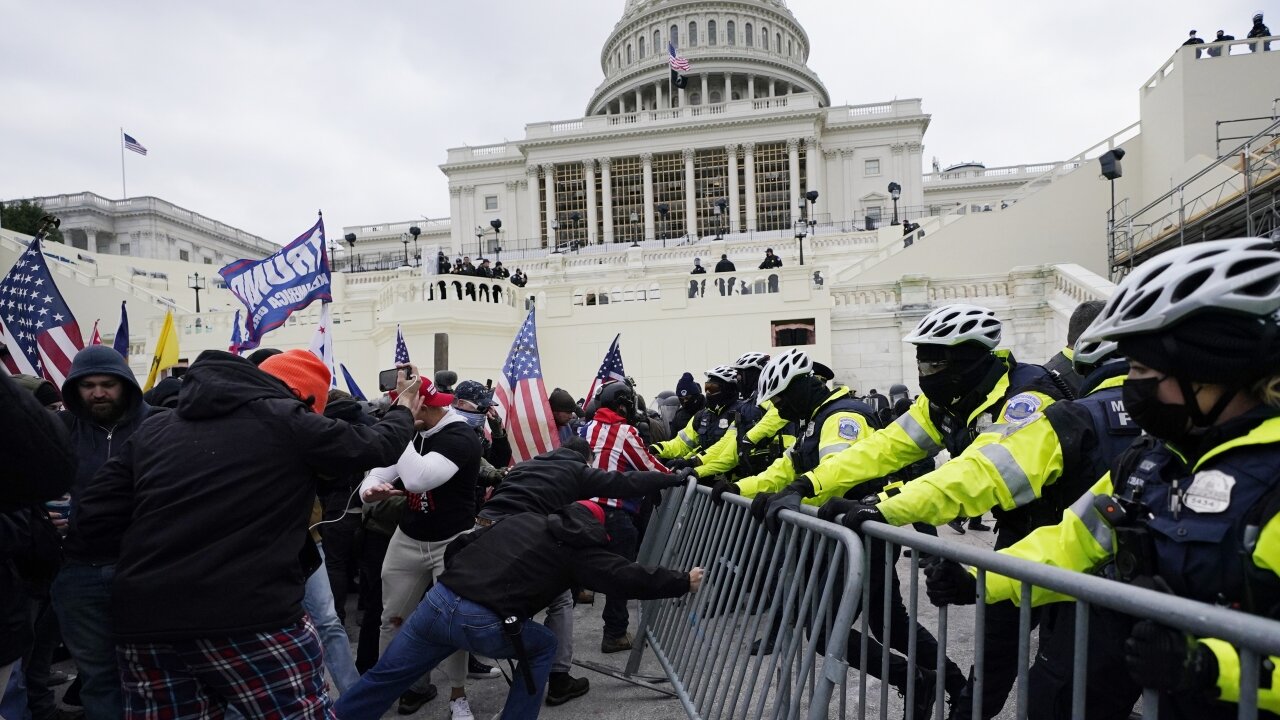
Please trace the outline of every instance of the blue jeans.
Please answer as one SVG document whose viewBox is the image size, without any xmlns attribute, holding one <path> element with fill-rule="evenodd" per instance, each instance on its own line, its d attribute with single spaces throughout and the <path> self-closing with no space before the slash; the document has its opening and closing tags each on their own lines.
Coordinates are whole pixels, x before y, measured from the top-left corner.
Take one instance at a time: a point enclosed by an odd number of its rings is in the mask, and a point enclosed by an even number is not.
<svg viewBox="0 0 1280 720">
<path fill-rule="evenodd" d="M 324 663 L 340 693 L 344 693 L 358 681 L 360 676 L 355 666 L 350 640 L 336 610 L 334 599 L 324 559 L 323 547 L 317 543 L 323 563 L 306 581 L 303 602 L 303 607 L 310 617 L 318 632 L 324 648 Z"/>
<path fill-rule="evenodd" d="M 488 609 L 458 595 L 438 581 L 406 621 L 375 666 L 369 670 L 351 690 L 341 696 L 334 709 L 341 720 L 377 720 L 419 678 L 459 649 L 494 658 L 515 658 L 515 650 L 503 632 L 501 619 Z M 531 620 L 524 620 L 521 638 L 537 692 L 530 694 L 522 672 L 517 671 L 502 713 L 503 720 L 523 720 L 538 717 L 557 642 L 550 631 Z"/>
<path fill-rule="evenodd" d="M 117 663 L 111 616 L 111 589 L 115 565 L 98 566 L 70 563 L 61 569 L 52 586 L 52 598 L 64 641 L 76 663 L 82 684 L 81 694 L 86 720 L 121 720 L 124 716 L 120 673 Z"/>
</svg>

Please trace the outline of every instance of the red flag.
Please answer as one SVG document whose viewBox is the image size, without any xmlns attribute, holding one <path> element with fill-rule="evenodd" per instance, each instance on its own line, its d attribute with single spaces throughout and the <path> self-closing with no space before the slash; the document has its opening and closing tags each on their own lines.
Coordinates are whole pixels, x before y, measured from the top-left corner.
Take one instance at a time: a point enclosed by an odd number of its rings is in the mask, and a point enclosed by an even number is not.
<svg viewBox="0 0 1280 720">
<path fill-rule="evenodd" d="M 505 420 L 512 447 L 513 462 L 521 462 L 558 447 L 558 436 L 543 379 L 536 337 L 535 312 L 532 308 L 516 336 L 495 389 L 498 402 L 505 412 Z"/>
<path fill-rule="evenodd" d="M 99 320 L 95 320 L 91 334 L 90 345 L 101 345 L 102 342 L 98 327 Z"/>
</svg>

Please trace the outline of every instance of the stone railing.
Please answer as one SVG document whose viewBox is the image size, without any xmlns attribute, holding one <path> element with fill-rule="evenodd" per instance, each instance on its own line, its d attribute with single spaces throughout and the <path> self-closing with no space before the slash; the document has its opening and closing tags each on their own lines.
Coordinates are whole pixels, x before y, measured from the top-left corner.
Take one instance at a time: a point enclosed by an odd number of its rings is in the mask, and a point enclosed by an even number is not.
<svg viewBox="0 0 1280 720">
<path fill-rule="evenodd" d="M 831 107 L 827 111 L 827 123 L 848 123 L 852 122 L 881 121 L 886 119 L 907 118 L 917 117 L 923 114 L 921 99 L 906 99 L 883 103 L 867 104 L 848 106 Z"/>
<path fill-rule="evenodd" d="M 1075 264 L 1016 268 L 1007 273 L 953 279 L 934 279 L 923 276 L 906 276 L 897 281 L 869 284 L 843 283 L 830 291 L 834 307 L 870 307 L 897 308 L 902 306 L 923 304 L 934 307 L 957 302 L 969 302 L 981 305 L 993 298 L 1038 298 L 1042 300 L 1058 299 L 1071 308 L 1084 301 L 1108 299 L 1114 287 L 1109 281 Z"/>
<path fill-rule="evenodd" d="M 821 108 L 818 96 L 812 93 L 798 93 L 793 95 L 732 101 L 715 105 L 702 105 L 664 110 L 651 110 L 615 115 L 596 115 L 569 120 L 534 123 L 527 126 L 526 139 L 533 140 L 550 138 L 572 134 L 590 134 L 603 133 L 622 127 L 626 128 L 703 120 L 710 116 L 719 119 L 751 116 L 759 110 L 770 108 L 784 108 L 788 110 L 817 110 Z M 450 158 L 452 162 L 454 150 L 450 150 Z"/>
<path fill-rule="evenodd" d="M 439 276 L 431 278 L 400 278 L 386 284 L 377 295 L 377 309 L 383 310 L 402 303 L 428 303 L 455 306 L 447 312 L 462 315 L 479 304 L 504 306 L 514 308 L 523 306 L 523 292 L 506 281 L 473 277 L 451 276 Z"/>
<path fill-rule="evenodd" d="M 1179 47 L 1142 87 L 1144 94 L 1151 92 L 1165 81 L 1174 72 L 1181 61 L 1210 61 L 1220 58 L 1266 51 L 1280 51 L 1280 36 L 1273 36 L 1263 38 L 1244 39 L 1220 42 L 1208 42 L 1199 45 Z"/>
<path fill-rule="evenodd" d="M 437 218 L 372 225 L 342 227 L 342 236 L 329 238 L 335 242 L 343 242 L 343 236 L 349 233 L 357 235 L 357 252 L 359 251 L 361 240 L 372 237 L 382 237 L 408 235 L 411 227 L 418 226 L 423 237 L 432 234 L 450 235 L 451 229 L 451 218 Z"/>
<path fill-rule="evenodd" d="M 1008 166 L 989 168 L 973 166 L 949 171 L 930 173 L 923 175 L 923 182 L 928 185 L 937 186 L 953 183 L 958 184 L 970 183 L 976 180 L 986 180 L 994 182 L 1023 182 L 1025 178 L 1037 177 L 1052 170 L 1059 169 L 1064 163 L 1043 163 L 1039 164 Z"/>
</svg>

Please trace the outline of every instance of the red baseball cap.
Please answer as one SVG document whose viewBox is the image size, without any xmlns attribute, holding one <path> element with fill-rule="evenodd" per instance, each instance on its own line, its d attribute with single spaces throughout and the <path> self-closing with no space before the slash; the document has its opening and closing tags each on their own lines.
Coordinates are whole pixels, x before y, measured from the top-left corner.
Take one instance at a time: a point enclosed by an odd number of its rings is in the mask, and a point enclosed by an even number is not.
<svg viewBox="0 0 1280 720">
<path fill-rule="evenodd" d="M 575 503 L 585 507 L 590 511 L 596 520 L 598 522 L 602 525 L 606 523 L 604 509 L 596 502 L 588 500 L 580 500 Z"/>
<path fill-rule="evenodd" d="M 452 405 L 454 401 L 454 395 L 446 393 L 439 392 L 432 381 L 426 377 L 422 377 L 419 393 L 423 400 L 423 405 L 434 407 L 447 407 Z"/>
</svg>

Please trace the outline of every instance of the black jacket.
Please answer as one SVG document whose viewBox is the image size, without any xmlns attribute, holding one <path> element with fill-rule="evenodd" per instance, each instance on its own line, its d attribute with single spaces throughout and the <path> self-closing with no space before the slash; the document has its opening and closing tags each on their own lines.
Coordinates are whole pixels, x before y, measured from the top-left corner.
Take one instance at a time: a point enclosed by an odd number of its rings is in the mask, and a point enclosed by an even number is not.
<svg viewBox="0 0 1280 720">
<path fill-rule="evenodd" d="M 782 262 L 780 257 L 776 255 L 767 255 L 763 261 L 759 266 L 759 269 L 769 269 L 782 267 Z"/>
<path fill-rule="evenodd" d="M 736 271 L 736 267 L 733 262 L 723 258 L 722 260 L 718 261 L 714 269 L 716 273 L 727 272 L 732 272 Z"/>
<path fill-rule="evenodd" d="M 673 436 L 680 431 L 684 429 L 698 412 L 706 407 L 705 395 L 698 394 L 691 397 L 689 401 L 681 404 L 675 415 L 670 427 Z"/>
<path fill-rule="evenodd" d="M 72 519 L 72 530 L 91 546 L 120 551 L 111 598 L 116 637 L 126 642 L 214 637 L 278 630 L 299 620 L 305 578 L 298 557 L 305 540 L 319 472 L 351 472 L 395 463 L 413 435 L 413 419 L 406 409 L 393 406 L 377 426 L 355 426 L 314 413 L 282 383 L 242 358 L 222 351 L 205 351 L 185 375 L 177 410 L 150 417 L 86 488 Z"/>
<path fill-rule="evenodd" d="M 3 479 L 0 483 L 0 509 L 55 499 L 67 492 L 75 477 L 77 466 L 76 455 L 72 453 L 67 431 L 55 414 L 46 410 L 34 396 L 5 374 L 0 372 L 0 436 L 3 440 L 0 450 L 0 464 L 3 468 Z"/>
<path fill-rule="evenodd" d="M 581 455 L 569 449 L 558 448 L 514 466 L 479 513 L 481 517 L 494 520 L 521 513 L 532 512 L 546 515 L 573 502 L 594 497 L 637 497 L 682 483 L 683 479 L 670 474 L 652 471 L 618 472 L 603 470 L 586 465 Z"/>
<path fill-rule="evenodd" d="M 684 595 L 690 588 L 686 572 L 658 568 L 647 569 L 605 549 L 609 539 L 604 528 L 586 507 L 572 503 L 549 515 L 521 512 L 494 525 L 459 537 L 446 549 L 446 570 L 438 580 L 461 596 L 486 607 L 502 618 L 514 616 L 524 620 L 545 607 L 558 595 L 571 587 L 580 587 L 626 598 L 649 599 Z"/>
</svg>

